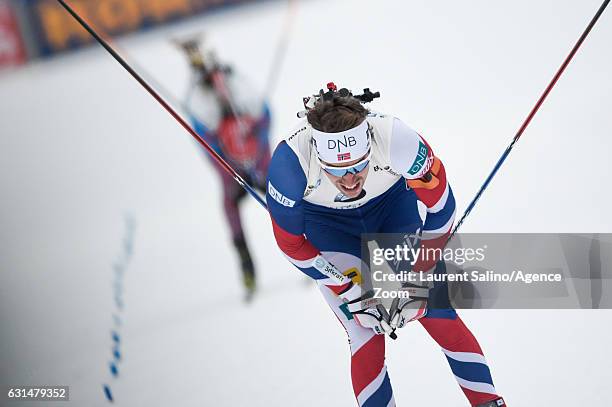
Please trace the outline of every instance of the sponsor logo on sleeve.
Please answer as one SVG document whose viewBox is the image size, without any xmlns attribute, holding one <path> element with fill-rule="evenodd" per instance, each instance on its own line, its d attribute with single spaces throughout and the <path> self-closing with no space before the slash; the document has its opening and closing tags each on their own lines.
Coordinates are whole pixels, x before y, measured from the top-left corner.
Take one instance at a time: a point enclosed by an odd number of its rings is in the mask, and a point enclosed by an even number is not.
<svg viewBox="0 0 612 407">
<path fill-rule="evenodd" d="M 431 166 L 431 160 L 429 156 L 429 151 L 427 147 L 423 142 L 419 140 L 419 145 L 416 158 L 415 159 L 408 171 L 408 175 L 414 176 L 418 174 L 423 174 L 427 172 Z"/>
<path fill-rule="evenodd" d="M 334 266 L 325 259 L 319 256 L 318 256 L 313 263 L 313 267 L 315 268 L 323 274 L 327 276 L 340 282 L 345 282 L 348 278 L 343 274 Z"/>
<path fill-rule="evenodd" d="M 271 182 L 268 182 L 268 192 L 271 197 L 283 206 L 292 207 L 295 205 L 295 201 L 290 199 L 286 197 L 281 193 L 273 186 Z"/>
</svg>

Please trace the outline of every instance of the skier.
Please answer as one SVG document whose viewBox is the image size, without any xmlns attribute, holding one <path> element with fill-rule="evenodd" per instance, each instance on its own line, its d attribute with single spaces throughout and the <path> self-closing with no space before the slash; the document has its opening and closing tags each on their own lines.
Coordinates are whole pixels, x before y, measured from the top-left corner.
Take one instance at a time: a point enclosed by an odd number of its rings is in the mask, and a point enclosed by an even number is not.
<svg viewBox="0 0 612 407">
<path fill-rule="evenodd" d="M 199 41 L 194 38 L 177 43 L 187 56 L 191 67 L 192 79 L 185 105 L 194 130 L 252 186 L 264 193 L 265 189 L 265 180 L 270 160 L 269 136 L 270 120 L 270 111 L 262 96 L 250 88 L 249 84 L 229 67 L 218 62 L 211 52 L 205 57 L 201 50 Z M 223 191 L 223 205 L 225 216 L 231 230 L 232 240 L 240 261 L 247 301 L 251 299 L 256 289 L 256 276 L 253 261 L 245 237 L 240 217 L 239 204 L 246 194 L 244 190 L 215 160 L 211 160 L 221 180 Z"/>
<path fill-rule="evenodd" d="M 267 200 L 274 234 L 278 245 L 289 261 L 315 280 L 321 292 L 348 334 L 351 352 L 351 374 L 354 393 L 359 406 L 395 406 L 392 389 L 385 364 L 385 335 L 417 319 L 441 348 L 459 385 L 472 406 L 487 407 L 506 405 L 495 389 L 488 366 L 478 343 L 447 300 L 447 306 L 413 308 L 401 306 L 390 320 L 370 302 L 363 300 L 362 291 L 354 278 L 362 268 L 360 237 L 362 233 L 423 233 L 424 244 L 430 247 L 442 247 L 449 235 L 455 215 L 455 201 L 442 163 L 422 137 L 396 117 L 369 112 L 362 104 L 380 96 L 365 89 L 363 95 L 355 95 L 330 83 L 327 90 L 303 99 L 306 110 L 297 115 L 304 118 L 290 135 L 276 147 L 270 164 L 267 186 Z M 417 199 L 426 205 L 427 211 L 424 223 L 419 215 Z M 420 264 L 427 269 L 436 264 Z"/>
</svg>

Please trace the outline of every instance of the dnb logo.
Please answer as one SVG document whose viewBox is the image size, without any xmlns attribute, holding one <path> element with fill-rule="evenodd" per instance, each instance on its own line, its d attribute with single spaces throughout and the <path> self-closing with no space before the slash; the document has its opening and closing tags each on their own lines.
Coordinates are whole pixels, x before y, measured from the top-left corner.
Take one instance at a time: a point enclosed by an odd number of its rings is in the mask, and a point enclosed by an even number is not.
<svg viewBox="0 0 612 407">
<path fill-rule="evenodd" d="M 295 205 L 295 201 L 290 199 L 286 197 L 273 186 L 271 182 L 268 182 L 268 192 L 269 194 L 272 198 L 283 206 L 292 207 Z"/>
<path fill-rule="evenodd" d="M 339 154 L 341 151 L 341 147 L 342 147 L 346 148 L 356 146 L 357 142 L 354 136 L 344 136 L 343 139 L 335 139 L 337 140 L 332 139 L 328 140 L 327 147 L 330 150 L 336 150 Z"/>
<path fill-rule="evenodd" d="M 419 140 L 419 145 L 416 158 L 415 159 L 408 171 L 408 175 L 414 176 L 418 174 L 423 174 L 427 172 L 431 166 L 431 164 L 433 157 L 429 158 L 429 150 L 427 146 L 423 142 Z"/>
</svg>

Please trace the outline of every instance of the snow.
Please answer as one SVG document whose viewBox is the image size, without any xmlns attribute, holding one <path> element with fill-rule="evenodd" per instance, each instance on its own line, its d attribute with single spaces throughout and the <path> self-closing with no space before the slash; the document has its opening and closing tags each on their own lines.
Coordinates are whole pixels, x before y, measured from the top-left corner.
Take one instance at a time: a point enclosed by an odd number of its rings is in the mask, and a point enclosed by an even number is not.
<svg viewBox="0 0 612 407">
<path fill-rule="evenodd" d="M 105 406 L 102 383 L 110 383 L 117 405 L 246 406 L 354 405 L 349 373 L 349 352 L 344 332 L 312 284 L 306 284 L 275 247 L 267 215 L 253 200 L 244 204 L 244 220 L 260 277 L 261 294 L 250 307 L 242 304 L 238 268 L 222 216 L 218 181 L 203 153 L 177 123 L 98 46 L 0 74 L 0 185 L 3 191 L 0 206 L 0 385 L 69 384 L 72 405 Z M 422 133 L 445 163 L 461 214 L 600 4 L 596 1 L 439 2 L 300 1 L 287 56 L 272 97 L 274 144 L 284 137 L 301 107 L 301 98 L 331 81 L 355 89 L 368 87 L 383 94 L 371 107 L 398 116 Z M 611 232 L 609 176 L 612 92 L 610 46 L 612 19 L 607 10 L 463 227 L 465 232 Z M 606 367 L 612 339 L 609 310 L 461 311 L 461 315 L 484 347 L 498 389 L 512 406 L 543 405 L 573 406 L 603 403 L 611 376 Z M 188 72 L 185 60 L 167 39 L 203 30 L 221 58 L 231 61 L 260 87 L 264 84 L 286 10 L 285 2 L 267 2 L 195 18 L 154 31 L 121 38 L 118 45 L 152 76 L 180 96 L 186 91 Z M 387 359 L 398 406 L 419 405 L 461 406 L 466 403 L 439 349 L 416 323 L 400 331 L 397 342 L 388 342 Z M 119 378 L 110 379 L 113 263 L 121 255 L 126 213 L 135 218 L 134 252 L 124 277 Z"/>
</svg>

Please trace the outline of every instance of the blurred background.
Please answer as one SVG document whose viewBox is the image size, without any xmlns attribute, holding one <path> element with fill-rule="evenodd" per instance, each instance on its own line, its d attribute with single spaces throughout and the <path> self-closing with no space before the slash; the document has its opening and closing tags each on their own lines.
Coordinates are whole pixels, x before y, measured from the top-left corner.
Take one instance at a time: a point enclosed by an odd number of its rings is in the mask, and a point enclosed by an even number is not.
<svg viewBox="0 0 612 407">
<path fill-rule="evenodd" d="M 106 405 L 257 406 L 353 405 L 346 335 L 312 284 L 306 284 L 276 248 L 266 212 L 248 196 L 242 204 L 243 224 L 258 277 L 258 291 L 251 303 L 244 303 L 239 263 L 223 213 L 221 182 L 203 148 L 52 0 L 0 1 L 0 385 L 70 385 L 70 405 Z M 370 107 L 397 116 L 424 135 L 445 164 L 461 214 L 596 11 L 599 0 L 438 1 L 292 0 L 288 1 L 160 0 L 71 0 L 75 9 L 105 35 L 145 78 L 151 79 L 185 118 L 191 116 L 183 104 L 192 85 L 190 64 L 173 39 L 203 37 L 204 47 L 247 78 L 254 91 L 270 105 L 270 147 L 289 136 L 304 96 L 315 93 L 330 81 L 357 91 L 367 87 L 382 94 Z M 464 225 L 463 232 L 612 232 L 610 177 L 612 82 L 612 14 L 607 10 Z M 608 399 L 612 334 L 610 310 L 467 310 L 460 312 L 483 346 L 499 391 L 511 406 L 596 404 Z M 399 340 L 387 345 L 387 360 L 398 406 L 465 406 L 465 401 L 438 347 L 417 324 L 402 329 Z"/>
</svg>

